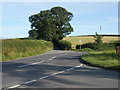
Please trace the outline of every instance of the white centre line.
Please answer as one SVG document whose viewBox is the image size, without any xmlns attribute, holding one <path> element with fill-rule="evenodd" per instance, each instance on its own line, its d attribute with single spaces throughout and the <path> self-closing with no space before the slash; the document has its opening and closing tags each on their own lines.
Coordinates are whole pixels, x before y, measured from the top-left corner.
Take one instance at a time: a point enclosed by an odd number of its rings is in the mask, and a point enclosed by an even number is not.
<svg viewBox="0 0 120 90">
<path fill-rule="evenodd" d="M 59 74 L 63 73 L 67 71 L 81 67 L 83 64 L 81 64 L 79 65 L 74 67 L 64 70 L 58 72 L 48 75 L 44 76 L 38 79 L 40 79 L 40 80 L 43 79 L 53 76 Z M 39 80 L 32 80 L 30 81 L 28 81 L 24 83 L 25 84 L 33 83 L 34 82 Z M 22 84 L 20 85 L 16 85 L 9 87 L 8 88 L 8 89 L 13 88 L 20 87 L 18 86 L 24 85 Z"/>
<path fill-rule="evenodd" d="M 21 86 L 19 85 L 15 85 L 10 87 L 8 88 L 15 88 Z"/>
<path fill-rule="evenodd" d="M 38 79 L 43 79 L 49 77 L 50 75 L 46 76 L 44 76 Z"/>
<path fill-rule="evenodd" d="M 42 62 L 37 62 L 30 64 L 33 65 L 45 62 L 46 61 L 40 61 Z"/>
<path fill-rule="evenodd" d="M 67 71 L 77 68 L 81 67 L 83 64 L 81 64 L 79 65 L 74 67 L 64 70 L 58 72 L 45 76 L 44 76 L 38 79 L 44 79 L 49 77 L 52 76 L 62 73 L 65 73 L 63 72 Z"/>
<path fill-rule="evenodd" d="M 42 61 L 40 62 L 36 62 L 31 64 L 18 66 L 18 68 L 21 68 L 33 65 L 38 64 L 45 62 L 47 61 Z M 55 56 L 53 56 L 53 57 L 49 59 L 49 61 L 54 59 L 55 58 L 57 57 Z"/>
<path fill-rule="evenodd" d="M 32 83 L 38 80 L 30 80 L 32 81 L 28 81 L 23 84 L 26 84 Z"/>
</svg>

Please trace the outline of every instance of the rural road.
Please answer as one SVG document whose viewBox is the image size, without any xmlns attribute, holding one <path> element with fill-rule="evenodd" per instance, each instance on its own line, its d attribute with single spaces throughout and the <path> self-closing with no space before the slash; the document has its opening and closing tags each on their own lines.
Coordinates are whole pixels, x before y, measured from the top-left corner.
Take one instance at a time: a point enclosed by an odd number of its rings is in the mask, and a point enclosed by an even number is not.
<svg viewBox="0 0 120 90">
<path fill-rule="evenodd" d="M 99 68 L 88 66 L 84 64 L 80 63 L 79 57 L 85 53 L 80 52 L 62 51 L 58 50 L 54 50 L 47 53 L 40 55 L 24 58 L 11 61 L 3 62 L 2 65 L 2 88 L 6 89 L 13 88 L 118 88 L 118 72 L 105 70 Z"/>
</svg>

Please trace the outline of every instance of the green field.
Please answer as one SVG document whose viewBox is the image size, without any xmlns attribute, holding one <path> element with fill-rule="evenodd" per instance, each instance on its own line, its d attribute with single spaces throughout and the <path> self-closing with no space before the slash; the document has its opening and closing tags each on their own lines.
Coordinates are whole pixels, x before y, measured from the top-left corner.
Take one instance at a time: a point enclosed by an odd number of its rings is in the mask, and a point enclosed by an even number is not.
<svg viewBox="0 0 120 90">
<path fill-rule="evenodd" d="M 84 55 L 80 58 L 82 58 L 82 60 L 91 65 L 104 68 L 113 70 L 117 70 L 120 71 L 120 65 L 118 63 L 120 59 L 120 56 L 116 54 L 115 50 L 111 50 L 113 51 L 107 51 L 97 52 L 91 53 Z"/>
<path fill-rule="evenodd" d="M 20 40 L 14 39 L 16 40 L 2 40 L 2 61 L 11 60 L 24 57 L 36 55 L 44 53 L 49 51 L 53 49 L 53 46 L 52 42 L 49 42 L 41 40 Z"/>
<path fill-rule="evenodd" d="M 74 37 L 66 37 L 62 40 L 66 40 L 72 43 L 72 48 L 76 48 L 74 47 L 78 44 L 83 44 L 91 42 L 94 42 L 94 37 L 92 36 L 78 36 Z M 118 36 L 104 36 L 103 38 L 103 42 L 106 43 L 116 41 L 118 41 Z M 79 42 L 81 39 L 81 43 Z"/>
</svg>

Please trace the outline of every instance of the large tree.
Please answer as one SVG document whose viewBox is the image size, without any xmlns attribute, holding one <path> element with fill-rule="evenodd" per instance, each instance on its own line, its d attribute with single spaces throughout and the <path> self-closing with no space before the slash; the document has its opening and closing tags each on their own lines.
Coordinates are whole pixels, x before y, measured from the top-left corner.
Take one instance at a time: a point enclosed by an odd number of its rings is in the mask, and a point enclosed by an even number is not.
<svg viewBox="0 0 120 90">
<path fill-rule="evenodd" d="M 72 31 L 73 33 L 73 28 L 71 27 L 70 22 L 73 16 L 73 14 L 72 13 L 67 11 L 65 8 L 59 7 L 54 7 L 50 10 L 48 10 L 40 11 L 40 13 L 33 15 L 32 14 L 29 18 L 29 20 L 31 24 L 31 29 L 33 29 L 28 32 L 29 33 L 29 37 L 31 37 L 37 39 L 42 39 L 50 41 L 56 41 L 62 39 L 67 35 L 69 35 Z"/>
</svg>

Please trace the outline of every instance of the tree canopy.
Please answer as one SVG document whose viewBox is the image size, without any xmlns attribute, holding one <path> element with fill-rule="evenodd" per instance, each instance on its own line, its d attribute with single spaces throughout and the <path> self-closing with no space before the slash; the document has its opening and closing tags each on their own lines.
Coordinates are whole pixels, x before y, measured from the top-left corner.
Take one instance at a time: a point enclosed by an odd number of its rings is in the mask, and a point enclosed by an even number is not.
<svg viewBox="0 0 120 90">
<path fill-rule="evenodd" d="M 71 25 L 70 24 L 71 18 L 72 20 L 73 15 L 72 13 L 67 11 L 65 8 L 59 7 L 53 7 L 52 9 L 48 10 L 40 11 L 40 13 L 32 15 L 29 18 L 29 20 L 31 24 L 31 30 L 27 33 L 29 33 L 29 37 L 37 39 L 43 39 L 49 41 L 59 40 L 62 39 L 68 35 L 72 32 L 73 32 L 73 29 Z"/>
</svg>

